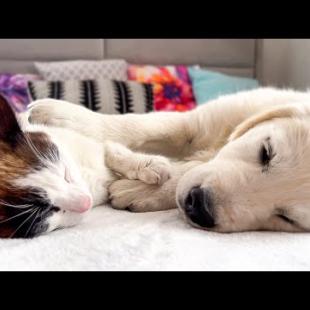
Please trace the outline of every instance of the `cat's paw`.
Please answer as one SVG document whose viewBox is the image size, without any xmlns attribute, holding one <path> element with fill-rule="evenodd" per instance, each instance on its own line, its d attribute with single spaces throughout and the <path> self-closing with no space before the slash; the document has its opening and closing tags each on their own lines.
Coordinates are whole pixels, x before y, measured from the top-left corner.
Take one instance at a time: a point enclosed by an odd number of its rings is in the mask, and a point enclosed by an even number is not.
<svg viewBox="0 0 310 310">
<path fill-rule="evenodd" d="M 116 209 L 127 210 L 134 212 L 140 212 L 157 211 L 161 209 L 162 207 L 157 198 L 154 189 L 157 186 L 145 184 L 138 180 L 121 179 L 114 182 L 110 185 L 109 190 L 109 197 L 112 207 Z"/>
<path fill-rule="evenodd" d="M 164 183 L 171 177 L 172 167 L 168 160 L 166 158 L 159 156 L 155 156 L 149 155 L 151 156 L 147 156 L 143 163 L 138 167 L 137 173 L 138 179 L 148 184 L 156 184 L 160 185 Z"/>
</svg>

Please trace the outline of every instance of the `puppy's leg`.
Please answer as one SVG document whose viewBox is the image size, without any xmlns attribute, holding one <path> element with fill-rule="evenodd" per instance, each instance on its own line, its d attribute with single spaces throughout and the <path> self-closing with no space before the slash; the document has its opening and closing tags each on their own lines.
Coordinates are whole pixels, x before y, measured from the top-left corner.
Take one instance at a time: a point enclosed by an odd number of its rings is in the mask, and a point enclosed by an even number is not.
<svg viewBox="0 0 310 310">
<path fill-rule="evenodd" d="M 84 133 L 87 131 L 89 131 L 91 135 L 96 133 L 91 133 L 93 127 L 97 127 L 96 120 L 97 118 L 92 116 L 95 113 L 85 107 L 76 104 L 70 103 L 66 101 L 47 98 L 45 99 L 41 99 L 31 102 L 28 106 L 28 118 L 31 123 L 48 125 L 57 127 L 70 128 L 75 130 L 80 133 Z M 93 138 L 96 138 L 95 134 Z"/>
<path fill-rule="evenodd" d="M 123 144 L 135 150 L 178 158 L 185 158 L 200 150 L 213 149 L 219 149 L 226 143 L 228 138 L 236 126 L 252 115 L 275 104 L 282 104 L 300 100 L 306 100 L 307 96 L 269 89 L 262 89 L 223 96 L 198 107 L 192 111 L 180 113 L 176 112 L 160 112 L 144 114 L 106 115 L 93 112 L 81 106 L 63 101 L 49 99 L 37 100 L 30 105 L 30 118 L 32 122 L 70 128 L 101 142 L 109 140 Z"/>
<path fill-rule="evenodd" d="M 124 146 L 114 142 L 106 142 L 104 146 L 105 148 L 105 162 L 108 168 L 116 173 L 121 175 L 131 180 L 140 180 L 148 184 L 162 184 L 167 181 L 170 177 L 171 173 L 171 166 L 169 162 L 165 157 L 156 155 L 151 155 L 133 152 Z"/>
<path fill-rule="evenodd" d="M 171 156 L 180 157 L 186 150 L 193 136 L 191 123 L 197 123 L 192 118 L 190 125 L 189 120 L 190 112 L 181 113 L 177 112 L 159 112 L 144 114 L 106 115 L 94 112 L 84 107 L 64 101 L 51 99 L 43 99 L 32 102 L 29 107 L 29 116 L 30 122 L 60 127 L 70 128 L 82 134 L 102 142 L 108 140 L 120 143 L 136 150 L 152 153 L 158 153 Z"/>
<path fill-rule="evenodd" d="M 143 212 L 165 210 L 175 208 L 177 207 L 176 200 L 176 188 L 179 180 L 185 172 L 201 163 L 202 162 L 194 162 L 182 163 L 178 162 L 173 164 L 172 173 L 171 178 L 161 185 L 151 185 L 138 180 L 130 180 L 124 179 L 118 180 L 112 183 L 109 188 L 109 194 L 112 207 L 118 209 L 127 209 L 134 212 Z"/>
</svg>

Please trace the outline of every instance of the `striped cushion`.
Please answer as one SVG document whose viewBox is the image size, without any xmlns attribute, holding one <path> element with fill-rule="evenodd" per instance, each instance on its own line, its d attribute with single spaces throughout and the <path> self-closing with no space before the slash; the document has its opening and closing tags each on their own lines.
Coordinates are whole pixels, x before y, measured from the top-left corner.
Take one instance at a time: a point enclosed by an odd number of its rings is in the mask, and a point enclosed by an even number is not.
<svg viewBox="0 0 310 310">
<path fill-rule="evenodd" d="M 149 112 L 153 110 L 153 90 L 151 84 L 141 83 L 130 81 L 121 81 L 105 79 L 98 79 L 94 80 L 78 80 L 56 81 L 28 81 L 28 89 L 31 100 L 50 98 L 59 99 L 86 106 L 88 108 L 94 111 L 107 114 L 141 113 Z"/>
</svg>

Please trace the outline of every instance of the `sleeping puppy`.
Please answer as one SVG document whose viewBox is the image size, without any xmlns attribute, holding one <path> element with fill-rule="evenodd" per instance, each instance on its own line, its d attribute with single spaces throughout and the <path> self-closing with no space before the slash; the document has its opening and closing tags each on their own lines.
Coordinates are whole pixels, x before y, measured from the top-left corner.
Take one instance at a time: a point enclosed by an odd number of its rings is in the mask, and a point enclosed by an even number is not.
<svg viewBox="0 0 310 310">
<path fill-rule="evenodd" d="M 178 207 L 186 220 L 196 227 L 219 232 L 231 232 L 251 230 L 310 231 L 310 93 L 268 88 L 263 88 L 221 97 L 197 108 L 192 111 L 183 113 L 173 112 L 160 112 L 141 115 L 102 115 L 73 104 L 48 99 L 35 102 L 30 111 L 31 122 L 73 129 L 77 133 L 93 139 L 98 143 L 109 140 L 122 144 L 135 151 L 164 155 L 169 158 L 172 168 L 171 177 L 160 184 L 149 184 L 138 179 L 131 180 L 126 176 L 113 182 L 109 189 L 112 206 L 119 209 L 127 209 L 138 212 L 163 210 Z"/>
<path fill-rule="evenodd" d="M 0 237 L 4 238 L 23 237 L 31 237 L 60 228 L 74 225 L 80 222 L 91 207 L 108 201 L 107 188 L 112 181 L 116 179 L 116 175 L 106 166 L 109 162 L 114 172 L 129 179 L 138 179 L 149 184 L 160 184 L 169 178 L 169 163 L 164 157 L 134 153 L 125 147 L 113 142 L 100 143 L 94 139 L 88 138 L 67 128 L 56 128 L 51 126 L 37 125 L 30 125 L 27 120 L 27 115 L 20 115 L 19 122 L 4 98 L 0 96 Z"/>
</svg>

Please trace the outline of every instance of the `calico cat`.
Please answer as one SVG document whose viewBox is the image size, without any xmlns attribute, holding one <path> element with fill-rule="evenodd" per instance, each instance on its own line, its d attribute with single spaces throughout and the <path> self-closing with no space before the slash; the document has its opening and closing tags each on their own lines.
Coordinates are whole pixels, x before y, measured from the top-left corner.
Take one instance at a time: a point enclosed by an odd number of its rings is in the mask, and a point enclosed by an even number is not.
<svg viewBox="0 0 310 310">
<path fill-rule="evenodd" d="M 5 98 L 0 95 L 0 238 L 16 238 L 20 237 L 29 238 L 61 228 L 78 224 L 92 207 L 102 204 L 108 201 L 107 187 L 121 175 L 131 179 L 138 179 L 149 184 L 159 183 L 163 182 L 169 178 L 169 163 L 164 157 L 132 152 L 120 144 L 108 141 L 100 143 L 94 139 L 90 138 L 70 129 L 28 123 L 28 113 L 15 115 Z"/>
</svg>

